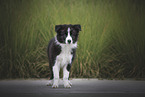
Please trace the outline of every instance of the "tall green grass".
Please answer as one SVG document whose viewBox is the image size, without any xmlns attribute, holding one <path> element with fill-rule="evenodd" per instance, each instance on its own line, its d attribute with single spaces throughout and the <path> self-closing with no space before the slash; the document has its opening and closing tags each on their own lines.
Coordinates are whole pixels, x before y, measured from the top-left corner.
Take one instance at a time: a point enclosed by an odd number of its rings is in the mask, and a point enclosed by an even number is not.
<svg viewBox="0 0 145 97">
<path fill-rule="evenodd" d="M 110 78 L 144 78 L 145 76 L 145 31 L 144 27 L 145 23 L 145 17 L 144 10 L 145 12 L 144 2 L 140 0 L 33 0 L 29 1 L 25 0 L 0 0 L 0 29 L 0 41 L 0 78 L 10 78 L 49 77 L 49 66 L 46 51 L 47 46 L 50 39 L 56 35 L 54 29 L 55 25 L 60 24 L 81 24 L 82 30 L 79 36 L 77 53 L 76 58 L 73 64 L 70 75 L 72 77 L 87 77 Z"/>
</svg>

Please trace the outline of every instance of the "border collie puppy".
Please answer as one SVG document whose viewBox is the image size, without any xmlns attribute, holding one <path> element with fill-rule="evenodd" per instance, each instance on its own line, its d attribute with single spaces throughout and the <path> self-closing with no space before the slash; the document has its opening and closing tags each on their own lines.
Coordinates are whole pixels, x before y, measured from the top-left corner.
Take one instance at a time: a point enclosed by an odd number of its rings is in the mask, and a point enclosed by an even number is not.
<svg viewBox="0 0 145 97">
<path fill-rule="evenodd" d="M 49 84 L 51 84 L 53 88 L 57 88 L 59 85 L 59 73 L 61 67 L 63 70 L 63 79 L 64 87 L 66 88 L 70 88 L 72 84 L 70 83 L 69 78 L 69 74 L 72 64 L 72 63 L 74 59 L 77 46 L 77 42 L 79 33 L 80 30 L 81 32 L 81 26 L 79 25 L 74 25 L 68 24 L 70 25 L 56 25 L 55 28 L 55 32 L 57 32 L 57 33 L 56 37 L 51 39 L 48 46 L 47 52 L 49 61 L 49 65 L 51 73 L 50 82 Z"/>
</svg>

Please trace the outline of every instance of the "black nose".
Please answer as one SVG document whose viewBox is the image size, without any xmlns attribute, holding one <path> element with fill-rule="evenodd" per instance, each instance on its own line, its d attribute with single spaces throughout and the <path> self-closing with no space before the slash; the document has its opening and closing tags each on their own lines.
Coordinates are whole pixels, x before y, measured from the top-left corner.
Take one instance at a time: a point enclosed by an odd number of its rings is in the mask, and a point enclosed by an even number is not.
<svg viewBox="0 0 145 97">
<path fill-rule="evenodd" d="M 71 40 L 68 40 L 69 45 L 71 42 Z"/>
</svg>

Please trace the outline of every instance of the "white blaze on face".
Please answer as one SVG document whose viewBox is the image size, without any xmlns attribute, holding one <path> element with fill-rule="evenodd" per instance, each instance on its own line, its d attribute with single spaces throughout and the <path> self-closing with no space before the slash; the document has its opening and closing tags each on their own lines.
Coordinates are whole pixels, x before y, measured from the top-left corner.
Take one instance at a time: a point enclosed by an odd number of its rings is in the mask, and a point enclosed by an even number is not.
<svg viewBox="0 0 145 97">
<path fill-rule="evenodd" d="M 68 44 L 71 44 L 72 42 L 72 37 L 70 35 L 70 29 L 69 27 L 67 31 L 68 33 L 68 34 L 65 41 L 67 45 Z"/>
</svg>

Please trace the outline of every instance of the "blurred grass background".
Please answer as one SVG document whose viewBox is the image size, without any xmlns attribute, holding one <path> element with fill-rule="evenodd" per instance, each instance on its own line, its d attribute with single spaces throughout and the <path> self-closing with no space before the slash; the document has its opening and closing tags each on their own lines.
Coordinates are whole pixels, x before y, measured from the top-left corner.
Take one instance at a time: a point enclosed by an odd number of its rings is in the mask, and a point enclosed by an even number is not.
<svg viewBox="0 0 145 97">
<path fill-rule="evenodd" d="M 120 78 L 118 79 L 127 78 L 145 78 L 145 11 L 144 0 L 0 0 L 0 79 L 11 78 L 44 78 L 49 77 L 49 66 L 46 51 L 47 46 L 50 39 L 56 35 L 54 29 L 55 25 L 60 24 L 81 24 L 82 30 L 80 33 L 76 58 L 73 64 L 70 75 L 71 77 L 100 78 Z"/>
</svg>

